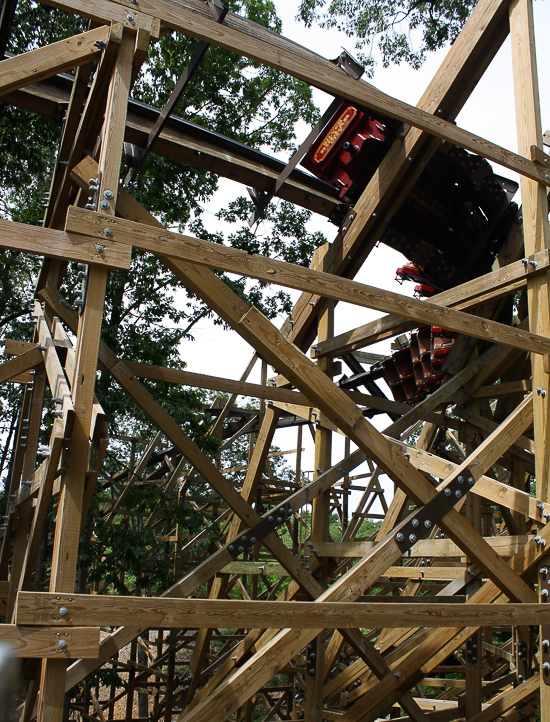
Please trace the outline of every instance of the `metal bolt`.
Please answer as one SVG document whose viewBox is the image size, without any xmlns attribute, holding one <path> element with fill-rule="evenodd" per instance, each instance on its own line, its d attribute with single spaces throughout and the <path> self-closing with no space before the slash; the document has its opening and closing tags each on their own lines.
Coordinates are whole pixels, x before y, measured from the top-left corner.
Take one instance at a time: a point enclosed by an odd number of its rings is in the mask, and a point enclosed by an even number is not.
<svg viewBox="0 0 550 722">
<path fill-rule="evenodd" d="M 400 678 L 401 674 L 399 671 L 397 671 L 393 673 L 393 676 L 398 679 Z"/>
<path fill-rule="evenodd" d="M 537 544 L 540 544 L 541 540 L 541 536 L 540 535 L 536 535 L 534 538 L 534 542 Z"/>
<path fill-rule="evenodd" d="M 110 228 L 105 228 L 103 232 L 104 232 L 104 235 L 109 236 L 113 233 L 112 232 Z"/>
<path fill-rule="evenodd" d="M 458 498 L 461 498 L 462 496 L 462 492 L 460 490 L 456 490 L 455 492 L 455 496 Z"/>
<path fill-rule="evenodd" d="M 268 515 L 268 520 L 269 522 L 273 522 L 273 517 L 271 514 L 269 517 Z"/>
<path fill-rule="evenodd" d="M 65 639 L 62 639 L 58 640 L 58 648 L 61 649 L 66 649 L 67 645 L 67 641 Z"/>
<path fill-rule="evenodd" d="M 68 609 L 65 607 L 63 606 L 59 608 L 59 615 L 62 616 L 67 616 L 68 614 Z"/>
<path fill-rule="evenodd" d="M 256 537 L 252 536 L 254 537 L 251 537 L 251 540 L 250 540 L 252 544 L 256 543 L 257 540 Z"/>
<path fill-rule="evenodd" d="M 127 16 L 126 17 L 129 22 L 133 22 L 134 20 L 134 16 L 131 14 L 127 14 Z"/>
<path fill-rule="evenodd" d="M 524 266 L 527 267 L 529 262 L 527 258 L 523 258 L 521 261 Z"/>
<path fill-rule="evenodd" d="M 238 547 L 238 551 L 241 553 L 245 551 L 244 546 L 242 546 L 242 545 Z"/>
<path fill-rule="evenodd" d="M 344 235 L 347 231 L 347 227 L 345 225 L 341 230 Z"/>
<path fill-rule="evenodd" d="M 542 567 L 540 570 L 540 574 L 545 577 L 547 577 L 546 576 L 548 572 L 548 568 L 546 567 Z"/>
<path fill-rule="evenodd" d="M 412 520 L 412 526 L 416 528 L 419 526 L 419 520 L 415 518 L 415 519 Z"/>
<path fill-rule="evenodd" d="M 550 663 L 548 662 L 544 662 L 542 665 L 542 669 L 546 672 L 548 672 L 550 669 Z"/>
<path fill-rule="evenodd" d="M 417 538 L 415 534 L 410 534 L 409 536 L 409 540 L 411 543 L 415 543 L 417 540 Z"/>
<path fill-rule="evenodd" d="M 98 253 L 102 253 L 104 250 L 104 246 L 101 244 L 97 244 L 96 246 L 96 250 Z"/>
<path fill-rule="evenodd" d="M 404 540 L 404 536 L 400 531 L 396 536 L 396 540 L 399 542 L 403 542 Z"/>
<path fill-rule="evenodd" d="M 444 495 L 448 497 L 451 496 L 451 490 L 447 488 L 445 488 L 444 491 Z"/>
<path fill-rule="evenodd" d="M 475 484 L 475 480 L 474 477 L 470 476 L 469 478 L 468 476 L 468 484 L 472 486 Z"/>
<path fill-rule="evenodd" d="M 540 591 L 540 596 L 544 598 L 548 597 L 549 592 L 548 589 L 544 589 Z"/>
<path fill-rule="evenodd" d="M 529 265 L 530 265 L 534 268 L 538 267 L 537 266 L 537 262 L 533 260 L 531 260 L 529 261 Z"/>
<path fill-rule="evenodd" d="M 424 522 L 424 526 L 428 529 L 431 528 L 432 524 L 433 523 L 429 520 L 425 520 Z"/>
<path fill-rule="evenodd" d="M 550 641 L 548 639 L 544 639 L 542 642 L 542 646 L 545 648 L 546 648 L 550 647 Z"/>
<path fill-rule="evenodd" d="M 464 477 L 461 475 L 459 475 L 457 481 L 458 479 L 458 483 L 462 484 L 464 480 Z"/>
<path fill-rule="evenodd" d="M 235 547 L 233 544 L 230 544 L 228 547 L 229 551 L 234 551 Z"/>
<path fill-rule="evenodd" d="M 101 200 L 99 204 L 99 206 L 103 209 L 108 209 L 109 207 L 109 202 L 106 200 Z"/>
<path fill-rule="evenodd" d="M 247 541 L 247 536 L 245 535 L 242 536 L 242 540 L 243 542 Z"/>
<path fill-rule="evenodd" d="M 85 205 L 85 209 L 90 210 L 95 210 L 95 208 L 94 204 L 89 203 Z"/>
</svg>

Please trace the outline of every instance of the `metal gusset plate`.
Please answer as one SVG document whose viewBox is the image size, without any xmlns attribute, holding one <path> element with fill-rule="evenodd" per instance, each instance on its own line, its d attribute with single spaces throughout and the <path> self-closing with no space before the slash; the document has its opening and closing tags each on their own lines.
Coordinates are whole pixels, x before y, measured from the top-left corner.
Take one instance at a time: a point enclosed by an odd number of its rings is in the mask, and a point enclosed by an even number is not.
<svg viewBox="0 0 550 722">
<path fill-rule="evenodd" d="M 293 516 L 293 509 L 287 501 L 286 503 L 269 512 L 258 524 L 244 532 L 233 540 L 228 546 L 228 550 L 233 558 L 237 558 L 241 554 L 247 551 L 268 534 L 278 529 L 285 521 L 290 520 Z"/>
<path fill-rule="evenodd" d="M 434 526 L 452 509 L 475 483 L 475 480 L 469 469 L 465 469 L 462 473 L 458 474 L 437 496 L 425 505 L 417 509 L 413 516 L 398 531 L 395 538 L 398 546 L 403 552 L 408 552 L 417 541 L 427 535 Z"/>
</svg>

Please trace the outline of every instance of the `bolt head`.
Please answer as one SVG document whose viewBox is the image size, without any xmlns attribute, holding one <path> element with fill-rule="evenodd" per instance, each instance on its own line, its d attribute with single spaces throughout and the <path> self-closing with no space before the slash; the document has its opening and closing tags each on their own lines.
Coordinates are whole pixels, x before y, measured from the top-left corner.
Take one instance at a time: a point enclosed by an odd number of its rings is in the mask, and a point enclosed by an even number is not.
<svg viewBox="0 0 550 722">
<path fill-rule="evenodd" d="M 127 16 L 126 17 L 129 22 L 133 22 L 134 20 L 134 16 L 131 14 L 127 14 Z"/>
<path fill-rule="evenodd" d="M 398 534 L 397 532 L 396 539 L 399 543 L 400 542 L 404 541 L 404 536 L 400 531 Z"/>
<path fill-rule="evenodd" d="M 411 521 L 413 527 L 417 528 L 419 525 L 419 520 L 417 519 L 413 519 L 412 522 Z"/>
<path fill-rule="evenodd" d="M 98 253 L 102 253 L 104 250 L 104 246 L 101 244 L 97 244 L 96 246 L 96 250 Z"/>
<path fill-rule="evenodd" d="M 460 490 L 456 490 L 455 492 L 455 496 L 458 498 L 461 498 L 462 496 L 462 492 Z"/>
<path fill-rule="evenodd" d="M 448 497 L 451 496 L 451 490 L 447 488 L 445 488 L 444 491 L 444 495 Z"/>
<path fill-rule="evenodd" d="M 103 232 L 104 232 L 104 235 L 109 236 L 113 233 L 112 232 L 110 228 L 105 228 Z"/>
<path fill-rule="evenodd" d="M 431 528 L 432 524 L 433 523 L 429 520 L 425 520 L 424 522 L 424 526 L 428 529 Z"/>
<path fill-rule="evenodd" d="M 101 209 L 108 209 L 109 207 L 109 202 L 106 200 L 101 200 L 99 204 Z"/>
<path fill-rule="evenodd" d="M 464 480 L 464 477 L 461 475 L 459 475 L 458 478 L 458 483 L 462 484 Z"/>
<path fill-rule="evenodd" d="M 410 534 L 409 536 L 409 540 L 411 543 L 415 543 L 417 540 L 417 538 L 415 534 Z"/>
<path fill-rule="evenodd" d="M 62 639 L 58 640 L 58 648 L 61 649 L 66 649 L 67 647 L 67 642 L 65 639 Z"/>
<path fill-rule="evenodd" d="M 62 616 L 67 616 L 68 614 L 68 609 L 65 607 L 63 606 L 59 608 L 59 615 Z"/>
</svg>

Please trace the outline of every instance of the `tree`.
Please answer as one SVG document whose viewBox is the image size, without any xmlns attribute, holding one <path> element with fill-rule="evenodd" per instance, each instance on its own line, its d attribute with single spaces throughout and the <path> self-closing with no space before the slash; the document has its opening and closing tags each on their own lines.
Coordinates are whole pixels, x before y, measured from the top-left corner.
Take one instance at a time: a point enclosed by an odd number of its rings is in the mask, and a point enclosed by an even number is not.
<svg viewBox="0 0 550 722">
<path fill-rule="evenodd" d="M 294 147 L 296 122 L 313 123 L 318 115 L 308 85 L 227 51 L 212 46 L 173 113 L 252 146 L 290 154 Z M 326 240 L 319 234 L 310 234 L 304 228 L 310 214 L 285 203 L 273 203 L 267 211 L 268 220 L 251 231 L 245 223 L 252 206 L 243 196 L 218 218 L 235 226 L 235 232 L 207 232 L 203 221 L 204 205 L 217 189 L 218 177 L 205 171 L 151 154 L 130 190 L 142 204 L 166 224 L 216 242 L 276 254 L 279 258 L 307 264 L 315 247 Z M 111 272 L 107 292 L 103 338 L 113 350 L 126 359 L 176 367 L 183 366 L 177 348 L 182 339 L 190 337 L 196 321 L 213 313 L 151 255 L 135 252 L 129 272 Z M 0 149 L 3 161 L 0 170 L 0 213 L 4 218 L 38 224 L 41 220 L 60 133 L 60 123 L 7 105 L 0 105 Z M 198 42 L 174 31 L 154 44 L 133 91 L 133 98 L 162 107 Z M 19 0 L 7 51 L 17 54 L 87 29 L 85 20 L 27 0 Z M 39 268 L 35 260 L 0 252 L 0 279 L 3 295 L 4 336 L 31 339 L 32 326 L 19 314 L 32 308 L 33 286 Z M 147 387 L 196 441 L 212 452 L 207 417 L 200 415 L 202 396 L 196 391 L 149 381 Z M 97 393 L 110 421 L 110 432 L 146 436 L 152 429 L 147 419 L 115 384 L 107 373 L 101 373 Z M 234 290 L 272 317 L 290 310 L 290 297 L 284 292 L 270 293 L 266 284 L 224 278 Z M 230 0 L 229 7 L 278 32 L 282 25 L 270 0 Z M 61 291 L 69 301 L 74 301 L 77 269 L 70 263 Z M 4 395 L 0 423 L 8 430 L 11 420 Z"/>
<path fill-rule="evenodd" d="M 406 62 L 416 69 L 423 63 L 427 52 L 437 50 L 455 39 L 476 4 L 476 0 L 300 0 L 298 17 L 309 27 L 316 23 L 325 28 L 335 28 L 354 38 L 361 62 L 365 64 L 368 74 L 372 76 L 376 62 L 374 55 L 375 49 L 379 50 L 384 68 L 394 63 Z"/>
</svg>

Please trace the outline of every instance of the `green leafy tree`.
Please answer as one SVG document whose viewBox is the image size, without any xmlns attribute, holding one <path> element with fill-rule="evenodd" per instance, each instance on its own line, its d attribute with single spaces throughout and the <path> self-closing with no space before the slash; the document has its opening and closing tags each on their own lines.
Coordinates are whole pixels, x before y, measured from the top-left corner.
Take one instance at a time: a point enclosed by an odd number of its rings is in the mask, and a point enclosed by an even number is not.
<svg viewBox="0 0 550 722">
<path fill-rule="evenodd" d="M 309 27 L 316 23 L 325 28 L 334 28 L 354 39 L 356 49 L 369 74 L 373 74 L 376 61 L 373 54 L 378 49 L 384 68 L 393 63 L 406 62 L 416 69 L 423 63 L 427 52 L 437 50 L 455 39 L 478 0 L 301 0 L 298 17 Z"/>
</svg>

